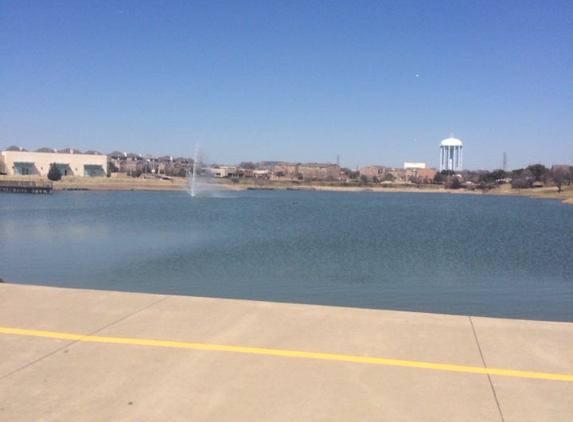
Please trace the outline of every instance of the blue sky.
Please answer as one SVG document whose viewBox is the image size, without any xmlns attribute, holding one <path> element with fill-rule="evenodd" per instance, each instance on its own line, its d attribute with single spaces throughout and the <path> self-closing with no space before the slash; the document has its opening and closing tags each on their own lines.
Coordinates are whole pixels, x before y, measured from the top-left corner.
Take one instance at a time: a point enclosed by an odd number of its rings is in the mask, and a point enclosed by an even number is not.
<svg viewBox="0 0 573 422">
<path fill-rule="evenodd" d="M 245 161 L 279 160 L 303 162 L 337 162 L 349 168 L 373 164 L 400 166 L 406 161 L 422 161 L 435 168 L 438 164 L 440 141 L 452 135 L 464 141 L 464 167 L 471 169 L 500 169 L 505 151 L 510 169 L 535 164 L 573 163 L 573 1 L 558 1 L 437 1 L 238 1 L 34 1 L 0 0 L 0 150 L 13 144 L 31 150 L 43 147 L 95 150 L 108 153 L 114 150 L 156 155 L 193 156 L 196 142 L 201 145 L 205 161 L 230 164 Z"/>
</svg>

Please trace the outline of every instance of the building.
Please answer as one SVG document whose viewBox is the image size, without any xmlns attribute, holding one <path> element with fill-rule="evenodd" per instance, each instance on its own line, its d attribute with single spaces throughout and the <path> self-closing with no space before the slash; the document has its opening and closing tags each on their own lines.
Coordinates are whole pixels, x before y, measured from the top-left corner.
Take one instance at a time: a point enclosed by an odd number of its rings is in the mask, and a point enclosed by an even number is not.
<svg viewBox="0 0 573 422">
<path fill-rule="evenodd" d="M 459 139 L 453 138 L 447 138 L 440 143 L 440 164 L 439 169 L 440 171 L 447 170 L 451 171 L 458 172 L 462 171 L 463 165 L 463 143 Z"/>
<path fill-rule="evenodd" d="M 98 177 L 107 176 L 108 166 L 107 156 L 94 151 L 87 153 L 82 153 L 73 149 L 67 149 L 60 152 L 46 148 L 33 152 L 28 151 L 17 147 L 11 147 L 0 153 L 0 161 L 4 170 L 3 173 L 10 175 L 33 175 L 46 177 L 52 164 L 56 165 L 63 176 Z"/>
<path fill-rule="evenodd" d="M 421 162 L 405 162 L 404 165 L 404 169 L 424 169 L 426 168 L 426 164 Z"/>
<path fill-rule="evenodd" d="M 298 167 L 299 172 L 302 176 L 304 180 L 338 180 L 340 177 L 340 166 L 336 164 L 332 164 L 328 163 L 324 164 L 314 163 L 309 163 L 305 164 L 300 164 Z"/>
<path fill-rule="evenodd" d="M 218 166 L 208 167 L 203 170 L 206 174 L 212 177 L 222 178 L 229 177 L 227 178 L 237 177 L 237 168 L 234 166 L 228 166 L 222 165 L 224 166 Z"/>
<path fill-rule="evenodd" d="M 425 169 L 419 169 L 416 171 L 416 175 L 419 180 L 423 183 L 432 183 L 436 174 L 437 173 L 435 169 L 429 169 L 423 168 Z"/>
<path fill-rule="evenodd" d="M 387 168 L 382 166 L 375 165 L 371 165 L 360 168 L 359 173 L 360 171 L 360 176 L 366 176 L 368 180 L 375 180 L 382 181 L 387 172 Z"/>
<path fill-rule="evenodd" d="M 274 164 L 273 169 L 273 173 L 279 177 L 285 177 L 289 178 L 294 179 L 299 177 L 299 169 L 300 163 L 290 163 L 280 162 Z"/>
</svg>

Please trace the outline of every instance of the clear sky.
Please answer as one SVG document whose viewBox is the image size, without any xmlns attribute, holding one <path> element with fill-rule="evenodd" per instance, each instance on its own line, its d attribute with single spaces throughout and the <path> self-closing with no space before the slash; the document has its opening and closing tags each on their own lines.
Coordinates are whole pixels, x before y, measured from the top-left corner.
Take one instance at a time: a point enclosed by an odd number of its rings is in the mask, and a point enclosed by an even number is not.
<svg viewBox="0 0 573 422">
<path fill-rule="evenodd" d="M 43 147 L 97 150 L 106 154 L 114 150 L 156 155 L 193 156 L 196 142 L 201 145 L 206 162 L 227 164 L 251 161 L 337 162 L 351 168 L 372 164 L 402 166 L 405 161 L 420 161 L 437 168 L 440 141 L 452 135 L 464 141 L 464 168 L 501 168 L 505 151 L 509 170 L 533 164 L 573 164 L 573 2 L 569 0 L 335 1 L 292 0 L 226 1 L 152 1 L 0 0 L 0 150 L 14 145 L 33 150 Z"/>
</svg>

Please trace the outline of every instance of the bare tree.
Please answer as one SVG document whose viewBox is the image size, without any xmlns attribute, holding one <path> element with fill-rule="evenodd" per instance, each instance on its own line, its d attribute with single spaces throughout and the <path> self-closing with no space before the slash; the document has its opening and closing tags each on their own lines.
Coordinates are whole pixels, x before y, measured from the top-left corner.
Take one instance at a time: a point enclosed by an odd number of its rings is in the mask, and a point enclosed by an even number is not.
<svg viewBox="0 0 573 422">
<path fill-rule="evenodd" d="M 553 166 L 549 173 L 550 177 L 553 182 L 557 187 L 559 194 L 562 190 L 562 186 L 566 181 L 569 185 L 571 182 L 571 168 L 567 166 Z"/>
</svg>

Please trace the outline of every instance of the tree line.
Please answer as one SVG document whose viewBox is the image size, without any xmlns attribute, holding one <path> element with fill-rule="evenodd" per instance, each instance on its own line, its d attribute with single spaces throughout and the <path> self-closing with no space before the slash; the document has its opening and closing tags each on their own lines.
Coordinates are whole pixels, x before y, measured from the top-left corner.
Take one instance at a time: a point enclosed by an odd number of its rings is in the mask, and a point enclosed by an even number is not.
<svg viewBox="0 0 573 422">
<path fill-rule="evenodd" d="M 563 185 L 571 185 L 573 181 L 573 166 L 559 165 L 549 168 L 541 164 L 534 164 L 526 167 L 509 171 L 498 169 L 491 171 L 463 171 L 459 174 L 446 170 L 437 173 L 434 179 L 434 183 L 445 184 L 447 188 L 456 189 L 463 187 L 466 182 L 483 189 L 492 188 L 499 184 L 510 183 L 513 189 L 527 189 L 543 185 L 554 184 L 560 193 Z"/>
</svg>

